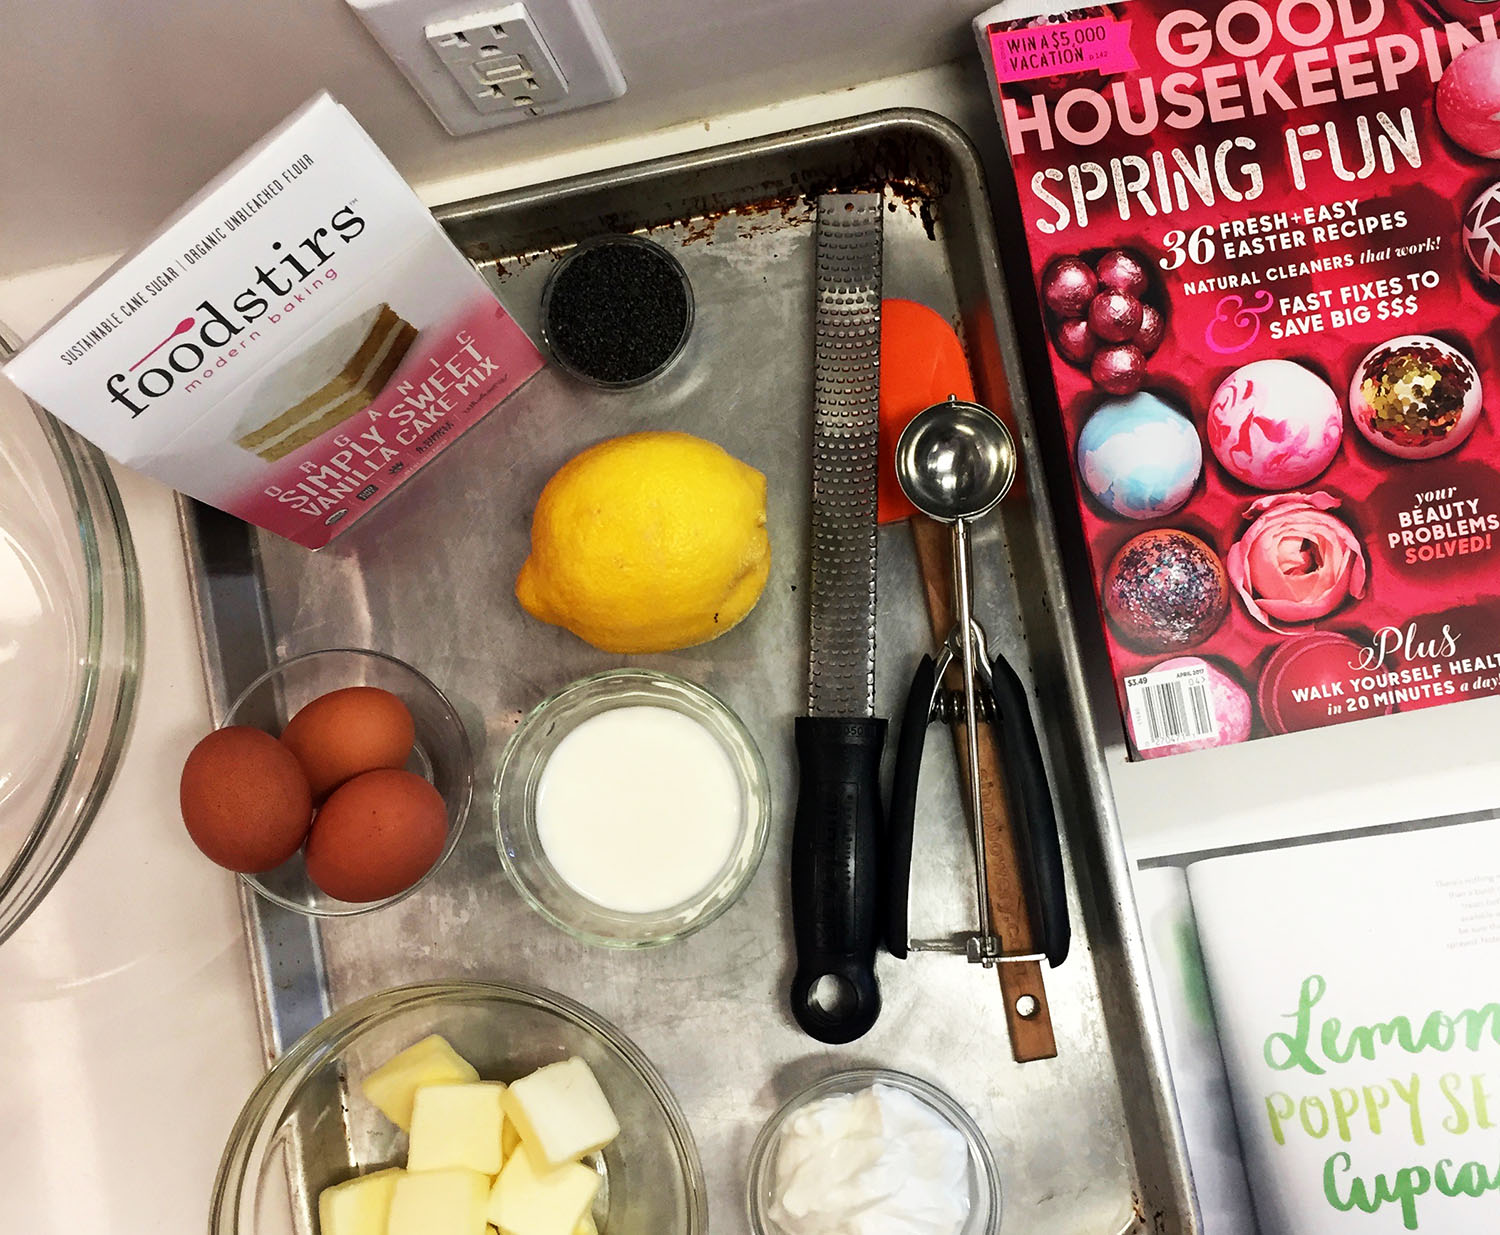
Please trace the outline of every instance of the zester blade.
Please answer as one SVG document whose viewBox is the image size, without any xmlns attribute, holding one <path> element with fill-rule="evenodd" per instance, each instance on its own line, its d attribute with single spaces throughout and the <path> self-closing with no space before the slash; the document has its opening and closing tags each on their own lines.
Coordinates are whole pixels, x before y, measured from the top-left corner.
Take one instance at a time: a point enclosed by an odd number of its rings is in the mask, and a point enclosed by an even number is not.
<svg viewBox="0 0 1500 1235">
<path fill-rule="evenodd" d="M 813 451 L 809 688 L 809 715 L 816 717 L 874 716 L 878 451 L 878 402 L 883 199 L 879 193 L 819 196 L 816 223 L 815 407 Z"/>
</svg>

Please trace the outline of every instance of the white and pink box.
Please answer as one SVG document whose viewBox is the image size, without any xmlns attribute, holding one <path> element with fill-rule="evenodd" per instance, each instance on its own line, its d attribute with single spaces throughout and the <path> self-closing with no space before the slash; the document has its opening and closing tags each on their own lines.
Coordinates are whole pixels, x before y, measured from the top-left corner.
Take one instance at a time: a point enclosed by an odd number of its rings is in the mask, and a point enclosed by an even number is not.
<svg viewBox="0 0 1500 1235">
<path fill-rule="evenodd" d="M 117 264 L 39 335 L 3 371 L 19 388 L 120 462 L 301 545 L 317 549 L 359 519 L 504 400 L 541 367 L 542 357 L 351 114 L 325 93 L 311 101 L 196 196 L 143 247 Z"/>
</svg>

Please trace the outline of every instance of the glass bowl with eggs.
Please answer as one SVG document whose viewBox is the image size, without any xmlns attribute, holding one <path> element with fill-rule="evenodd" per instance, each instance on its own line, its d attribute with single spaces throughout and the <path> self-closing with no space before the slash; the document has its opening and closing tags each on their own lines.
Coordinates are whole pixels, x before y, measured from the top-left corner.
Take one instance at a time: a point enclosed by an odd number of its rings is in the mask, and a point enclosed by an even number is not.
<svg viewBox="0 0 1500 1235">
<path fill-rule="evenodd" d="M 408 896 L 425 882 L 453 851 L 466 820 L 473 790 L 473 758 L 465 727 L 444 693 L 416 669 L 389 655 L 368 649 L 339 648 L 308 652 L 277 664 L 252 682 L 232 705 L 223 727 L 203 738 L 188 756 L 181 779 L 181 811 L 190 836 L 208 858 L 237 873 L 258 894 L 290 910 L 313 916 L 346 916 L 382 908 Z"/>
<path fill-rule="evenodd" d="M 885 1069 L 855 1069 L 828 1076 L 789 1099 L 766 1123 L 752 1148 L 748 1169 L 747 1210 L 752 1235 L 807 1235 L 816 1231 L 852 1229 L 856 1214 L 859 1229 L 926 1232 L 930 1235 L 999 1235 L 1002 1207 L 997 1167 L 984 1135 L 967 1111 L 938 1087 L 913 1075 Z"/>
<path fill-rule="evenodd" d="M 495 786 L 495 828 L 501 863 L 526 902 L 552 923 L 587 943 L 626 948 L 658 945 L 699 930 L 724 912 L 749 884 L 767 844 L 770 802 L 765 765 L 751 736 L 727 705 L 699 685 L 655 671 L 622 669 L 582 678 L 542 702 L 523 719 L 504 750 Z"/>
<path fill-rule="evenodd" d="M 395 1235 L 424 1235 L 437 1230 L 535 1229 L 616 1235 L 706 1235 L 707 1195 L 699 1156 L 685 1117 L 661 1076 L 628 1037 L 588 1009 L 552 992 L 506 984 L 463 981 L 406 986 L 369 996 L 334 1013 L 289 1049 L 252 1092 L 230 1133 L 210 1202 L 210 1235 L 280 1235 L 380 1230 Z"/>
</svg>

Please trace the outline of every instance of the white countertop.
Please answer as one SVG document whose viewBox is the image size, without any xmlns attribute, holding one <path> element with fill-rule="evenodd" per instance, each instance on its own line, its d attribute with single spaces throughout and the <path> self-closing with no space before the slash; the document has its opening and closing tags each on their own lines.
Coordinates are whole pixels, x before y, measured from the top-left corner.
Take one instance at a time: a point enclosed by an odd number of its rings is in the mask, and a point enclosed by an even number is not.
<svg viewBox="0 0 1500 1235">
<path fill-rule="evenodd" d="M 234 879 L 203 861 L 181 827 L 175 794 L 183 755 L 210 726 L 172 496 L 153 481 L 116 469 L 140 561 L 146 604 L 146 656 L 133 732 L 116 781 L 85 843 L 45 902 L 0 951 L 0 1231 L 33 1234 L 202 1231 L 221 1147 L 262 1066 Z M 1167 852 L 1266 836 L 1476 809 L 1500 799 L 1500 759 L 1489 736 L 1500 717 L 1499 698 L 1163 761 L 1112 768 L 1121 814 L 1138 853 Z M 425 201 L 440 202 L 894 105 L 928 106 L 973 129 L 992 122 L 988 98 L 967 66 L 933 70 L 420 188 Z M 26 338 L 100 273 L 105 263 L 92 262 L 42 271 L 0 284 L 0 319 Z"/>
</svg>

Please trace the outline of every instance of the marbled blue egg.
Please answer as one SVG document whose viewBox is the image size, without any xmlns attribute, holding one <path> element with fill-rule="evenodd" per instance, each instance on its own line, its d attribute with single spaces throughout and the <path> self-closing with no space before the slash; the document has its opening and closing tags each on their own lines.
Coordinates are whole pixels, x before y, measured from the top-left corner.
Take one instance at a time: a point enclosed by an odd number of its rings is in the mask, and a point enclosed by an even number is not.
<svg viewBox="0 0 1500 1235">
<path fill-rule="evenodd" d="M 1142 520 L 1170 514 L 1185 504 L 1202 470 L 1203 451 L 1200 439 L 1192 421 L 1159 397 L 1144 390 L 1128 397 L 1106 400 L 1090 417 L 1079 436 L 1076 455 L 1079 474 L 1085 488 L 1106 509 L 1125 518 Z"/>
</svg>

